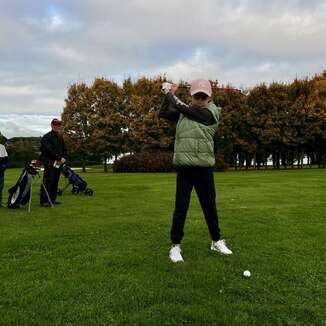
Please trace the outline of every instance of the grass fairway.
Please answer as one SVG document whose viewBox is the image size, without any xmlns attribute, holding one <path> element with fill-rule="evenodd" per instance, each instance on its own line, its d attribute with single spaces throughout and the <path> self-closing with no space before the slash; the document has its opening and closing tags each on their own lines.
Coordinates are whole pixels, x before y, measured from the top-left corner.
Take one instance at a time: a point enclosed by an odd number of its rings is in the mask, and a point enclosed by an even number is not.
<svg viewBox="0 0 326 326">
<path fill-rule="evenodd" d="M 36 181 L 31 215 L 27 213 L 27 207 L 16 210 L 0 209 L 0 325 L 233 325 L 326 325 L 326 169 L 303 170 L 215 173 L 222 235 L 235 253 L 228 258 L 209 251 L 210 240 L 197 198 L 194 193 L 186 224 L 183 251 L 185 264 L 172 264 L 168 258 L 170 221 L 174 206 L 175 174 L 108 174 L 92 172 L 81 174 L 95 191 L 95 196 L 73 195 L 68 191 L 61 199 L 64 204 L 53 209 L 38 207 L 39 180 Z M 20 170 L 9 170 L 6 175 L 6 187 L 15 183 Z M 242 276 L 243 270 L 250 270 L 253 276 L 247 279 Z"/>
</svg>

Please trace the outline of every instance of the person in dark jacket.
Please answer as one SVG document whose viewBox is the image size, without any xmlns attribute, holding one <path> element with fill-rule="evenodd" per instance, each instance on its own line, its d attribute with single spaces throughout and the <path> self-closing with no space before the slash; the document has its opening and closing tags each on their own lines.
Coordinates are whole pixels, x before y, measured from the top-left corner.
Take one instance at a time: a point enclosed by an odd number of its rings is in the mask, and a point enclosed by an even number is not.
<svg viewBox="0 0 326 326">
<path fill-rule="evenodd" d="M 44 171 L 43 182 L 41 186 L 40 197 L 40 205 L 43 207 L 49 207 L 55 204 L 59 204 L 56 200 L 61 170 L 62 166 L 65 162 L 65 146 L 63 138 L 60 133 L 61 129 L 61 121 L 57 119 L 52 119 L 51 126 L 52 130 L 43 136 L 41 140 L 41 159 L 44 166 Z"/>
<path fill-rule="evenodd" d="M 2 208 L 4 207 L 2 203 L 2 195 L 4 184 L 4 173 L 7 167 L 8 161 L 8 155 L 6 151 L 6 149 L 4 145 L 0 144 L 0 208 Z"/>
<path fill-rule="evenodd" d="M 211 238 L 211 250 L 227 255 L 233 254 L 221 238 L 217 211 L 215 198 L 216 196 L 213 168 L 215 164 L 214 143 L 214 135 L 218 128 L 220 117 L 221 108 L 216 106 L 211 100 L 212 92 L 211 84 L 208 80 L 198 79 L 191 82 L 190 94 L 192 97 L 192 101 L 191 105 L 187 105 L 181 101 L 174 95 L 178 88 L 178 85 L 163 85 L 162 90 L 166 94 L 158 116 L 177 122 L 174 149 L 173 163 L 177 166 L 177 179 L 175 209 L 173 215 L 171 231 L 171 238 L 172 246 L 169 253 L 169 256 L 172 262 L 183 262 L 180 245 L 184 234 L 183 230 L 190 201 L 192 189 L 194 188 L 198 196 L 201 205 Z"/>
</svg>

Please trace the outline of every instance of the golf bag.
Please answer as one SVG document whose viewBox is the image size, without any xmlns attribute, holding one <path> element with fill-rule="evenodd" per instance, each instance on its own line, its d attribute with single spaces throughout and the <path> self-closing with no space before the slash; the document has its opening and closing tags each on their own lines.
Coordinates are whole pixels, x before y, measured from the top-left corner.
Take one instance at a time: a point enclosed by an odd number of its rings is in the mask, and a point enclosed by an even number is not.
<svg viewBox="0 0 326 326">
<path fill-rule="evenodd" d="M 72 185 L 72 193 L 74 194 L 78 194 L 83 191 L 85 195 L 92 196 L 93 194 L 93 190 L 89 188 L 87 188 L 87 182 L 84 180 L 69 167 L 68 165 L 64 164 L 62 167 L 62 173 L 64 176 L 68 181 L 67 185 L 61 190 L 58 191 L 58 195 L 62 195 L 65 190 L 71 185 Z"/>
<path fill-rule="evenodd" d="M 40 161 L 36 160 L 32 160 L 29 164 L 25 166 L 16 184 L 8 190 L 9 194 L 8 203 L 7 208 L 18 208 L 22 205 L 26 205 L 30 200 L 32 184 L 36 175 L 38 175 L 40 168 Z"/>
</svg>

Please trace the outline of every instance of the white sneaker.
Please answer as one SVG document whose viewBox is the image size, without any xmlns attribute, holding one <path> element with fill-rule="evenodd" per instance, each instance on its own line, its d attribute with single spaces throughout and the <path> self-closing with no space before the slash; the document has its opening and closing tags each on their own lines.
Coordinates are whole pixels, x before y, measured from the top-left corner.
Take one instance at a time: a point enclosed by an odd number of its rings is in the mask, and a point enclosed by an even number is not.
<svg viewBox="0 0 326 326">
<path fill-rule="evenodd" d="M 173 245 L 171 249 L 170 248 L 169 256 L 170 260 L 175 263 L 179 262 L 183 262 L 184 261 L 182 256 L 181 254 L 181 250 L 180 245 Z"/>
<path fill-rule="evenodd" d="M 211 248 L 211 250 L 220 252 L 221 254 L 228 255 L 232 254 L 232 252 L 226 245 L 225 240 L 218 240 L 220 241 L 215 241 L 217 242 L 212 241 Z"/>
</svg>

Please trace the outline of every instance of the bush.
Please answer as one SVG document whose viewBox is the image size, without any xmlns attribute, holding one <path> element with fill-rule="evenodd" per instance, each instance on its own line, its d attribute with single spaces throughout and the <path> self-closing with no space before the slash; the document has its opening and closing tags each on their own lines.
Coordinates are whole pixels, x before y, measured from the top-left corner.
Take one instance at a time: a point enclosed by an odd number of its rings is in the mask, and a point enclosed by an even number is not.
<svg viewBox="0 0 326 326">
<path fill-rule="evenodd" d="M 172 163 L 173 153 L 169 152 L 142 152 L 140 153 L 136 153 L 124 156 L 114 162 L 113 167 L 113 172 L 171 172 L 176 170 Z"/>
<path fill-rule="evenodd" d="M 176 167 L 172 163 L 173 153 L 169 152 L 142 152 L 124 156 L 114 162 L 113 167 L 113 172 L 172 172 L 176 170 Z M 215 171 L 224 171 L 228 169 L 229 165 L 225 161 L 224 156 L 221 152 L 216 155 L 216 160 Z"/>
<path fill-rule="evenodd" d="M 8 167 L 11 168 L 21 168 L 27 166 L 25 165 L 31 162 L 31 161 L 39 158 L 39 154 L 35 152 L 25 151 L 19 151 L 21 152 L 9 153 L 11 152 L 8 153 L 9 157 Z"/>
</svg>

